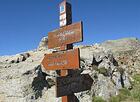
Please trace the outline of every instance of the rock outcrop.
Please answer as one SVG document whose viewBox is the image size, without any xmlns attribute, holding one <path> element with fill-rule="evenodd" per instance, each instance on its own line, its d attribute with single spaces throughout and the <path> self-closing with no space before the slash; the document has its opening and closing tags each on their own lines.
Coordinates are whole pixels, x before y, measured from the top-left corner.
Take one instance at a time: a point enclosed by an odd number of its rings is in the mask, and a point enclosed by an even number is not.
<svg viewBox="0 0 140 102">
<path fill-rule="evenodd" d="M 40 41 L 38 48 L 36 49 L 40 51 L 43 50 L 47 50 L 48 48 L 48 37 L 44 37 L 41 39 L 41 43 Z"/>
<path fill-rule="evenodd" d="M 93 78 L 93 83 L 91 89 L 83 92 L 75 93 L 76 96 L 79 102 L 92 102 L 93 96 L 99 96 L 106 100 L 107 100 L 112 96 L 119 95 L 119 89 L 125 88 L 129 89 L 133 88 L 131 84 L 131 75 L 138 73 L 140 74 L 140 41 L 135 38 L 126 38 L 128 39 L 123 39 L 112 41 L 108 41 L 101 44 L 97 44 L 89 46 L 74 46 L 80 48 L 80 62 L 81 68 L 71 74 L 77 75 L 80 74 L 88 74 Z M 56 91 L 55 86 L 56 82 L 55 80 L 58 75 L 56 71 L 47 71 L 42 67 L 41 62 L 44 56 L 44 54 L 53 52 L 54 49 L 48 50 L 47 46 L 48 42 L 47 37 L 44 37 L 41 41 L 37 50 L 25 52 L 25 53 L 12 56 L 1 56 L 0 59 L 0 102 L 61 102 L 61 98 L 56 98 Z"/>
</svg>

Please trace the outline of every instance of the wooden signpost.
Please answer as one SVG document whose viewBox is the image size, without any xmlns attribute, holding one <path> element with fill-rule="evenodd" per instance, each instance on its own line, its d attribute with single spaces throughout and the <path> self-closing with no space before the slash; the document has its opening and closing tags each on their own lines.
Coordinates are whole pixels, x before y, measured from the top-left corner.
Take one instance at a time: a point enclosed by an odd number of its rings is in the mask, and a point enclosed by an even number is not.
<svg viewBox="0 0 140 102">
<path fill-rule="evenodd" d="M 68 70 L 74 70 L 80 68 L 80 53 L 78 47 L 77 49 L 73 49 L 73 43 L 79 42 L 83 41 L 83 27 L 82 22 L 80 22 L 72 24 L 72 15 L 71 4 L 66 2 L 66 0 L 65 0 L 59 5 L 60 9 L 60 28 L 51 32 L 48 33 L 48 48 L 52 49 L 53 48 L 59 48 L 59 51 L 51 54 L 46 54 L 42 62 L 42 64 L 46 70 L 61 70 L 60 77 L 59 77 L 56 79 L 57 97 L 61 97 L 62 95 L 62 102 L 77 102 L 75 97 L 74 94 L 75 93 L 87 90 L 89 90 L 91 86 L 93 81 L 90 77 L 89 75 L 83 75 L 72 77 L 74 76 L 70 77 L 69 76 Z"/>
</svg>

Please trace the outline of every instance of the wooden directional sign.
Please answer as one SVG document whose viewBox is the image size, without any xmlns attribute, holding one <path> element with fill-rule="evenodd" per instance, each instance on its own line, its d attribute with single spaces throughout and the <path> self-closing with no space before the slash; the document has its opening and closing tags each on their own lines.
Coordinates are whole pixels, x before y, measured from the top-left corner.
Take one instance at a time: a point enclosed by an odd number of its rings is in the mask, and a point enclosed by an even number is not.
<svg viewBox="0 0 140 102">
<path fill-rule="evenodd" d="M 83 41 L 83 33 L 82 28 L 83 30 L 82 26 L 82 22 L 80 22 L 78 23 L 72 24 L 61 28 L 54 31 L 48 33 L 48 48 L 53 48 L 63 46 L 69 44 L 75 43 L 78 42 Z"/>
<path fill-rule="evenodd" d="M 85 74 L 81 74 L 83 75 L 72 77 L 67 76 L 61 77 L 57 77 L 57 87 L 56 85 L 57 89 L 57 97 L 59 97 L 73 94 L 74 93 L 75 93 L 88 90 L 92 88 L 91 87 L 93 82 L 93 79 L 89 76 L 91 75 Z"/>
<path fill-rule="evenodd" d="M 45 55 L 44 60 L 43 58 L 42 64 L 46 70 L 54 70 L 69 69 L 76 69 L 80 68 L 80 64 L 79 60 L 80 62 L 79 58 L 80 60 L 79 55 L 79 49 L 74 49 L 76 50 L 71 50 L 58 52 L 50 54 Z"/>
</svg>

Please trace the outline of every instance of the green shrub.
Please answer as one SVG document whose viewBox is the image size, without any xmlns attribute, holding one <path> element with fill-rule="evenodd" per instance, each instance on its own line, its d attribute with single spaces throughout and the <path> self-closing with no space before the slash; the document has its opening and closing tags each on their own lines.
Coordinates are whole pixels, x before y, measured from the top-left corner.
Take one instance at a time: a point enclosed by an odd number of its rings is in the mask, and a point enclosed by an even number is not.
<svg viewBox="0 0 140 102">
<path fill-rule="evenodd" d="M 101 98 L 103 97 L 94 97 L 93 100 L 93 102 L 107 102 Z"/>
<path fill-rule="evenodd" d="M 98 69 L 99 73 L 104 75 L 105 76 L 109 75 L 108 74 L 107 68 L 106 70 L 103 66 L 103 68 L 100 68 Z"/>
</svg>

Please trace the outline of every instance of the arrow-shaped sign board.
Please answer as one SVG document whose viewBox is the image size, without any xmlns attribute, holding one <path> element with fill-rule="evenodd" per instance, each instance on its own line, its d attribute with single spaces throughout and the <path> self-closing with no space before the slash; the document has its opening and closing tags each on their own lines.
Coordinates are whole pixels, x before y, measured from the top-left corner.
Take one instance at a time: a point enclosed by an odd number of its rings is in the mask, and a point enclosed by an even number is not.
<svg viewBox="0 0 140 102">
<path fill-rule="evenodd" d="M 76 76 L 72 77 L 68 76 L 61 77 L 57 77 L 57 87 L 56 85 L 57 89 L 57 97 L 65 96 L 70 95 L 74 93 L 77 93 L 83 91 L 90 90 L 93 82 L 93 80 L 90 76 L 89 74 L 81 74 L 80 76 Z"/>
<path fill-rule="evenodd" d="M 46 54 L 42 62 L 42 64 L 46 70 L 55 70 L 70 69 L 76 69 L 80 68 L 80 62 L 79 58 L 80 60 L 79 55 L 79 49 L 75 49 L 73 50 L 63 51 L 50 54 Z"/>
<path fill-rule="evenodd" d="M 78 42 L 83 41 L 83 33 L 82 28 L 83 30 L 82 26 L 82 22 L 77 23 L 73 24 L 72 24 L 61 28 L 48 33 L 48 48 L 54 48 L 62 46 L 69 44 L 75 43 Z"/>
</svg>

